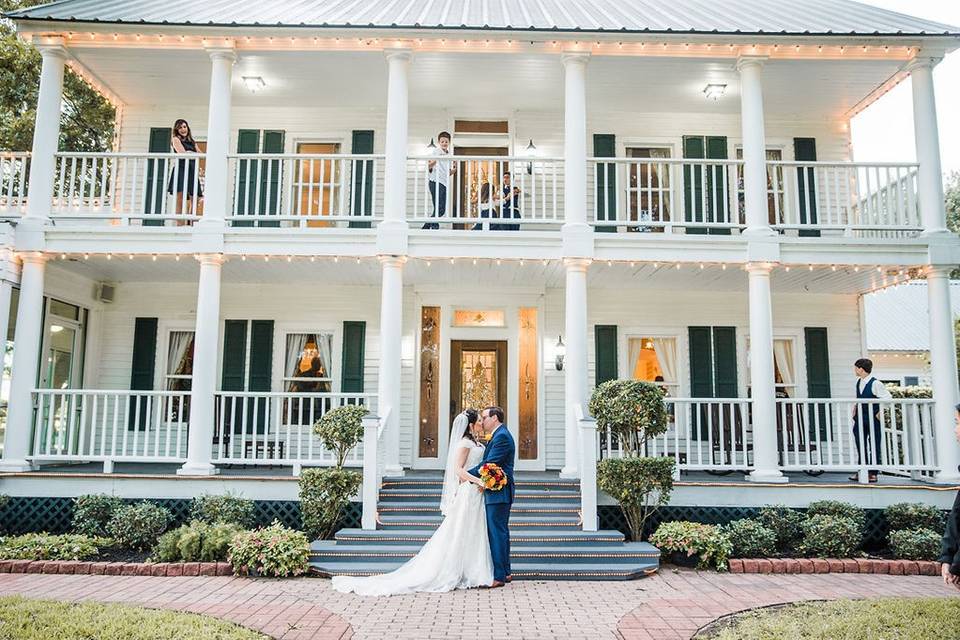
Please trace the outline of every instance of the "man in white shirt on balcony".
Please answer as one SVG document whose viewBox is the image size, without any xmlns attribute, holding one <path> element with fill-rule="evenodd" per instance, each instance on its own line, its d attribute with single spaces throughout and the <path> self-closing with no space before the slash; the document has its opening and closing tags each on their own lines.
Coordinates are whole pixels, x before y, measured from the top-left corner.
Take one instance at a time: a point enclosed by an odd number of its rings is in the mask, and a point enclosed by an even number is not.
<svg viewBox="0 0 960 640">
<path fill-rule="evenodd" d="M 447 194 L 450 178 L 456 171 L 456 164 L 449 159 L 428 160 L 428 179 L 430 192 L 434 210 L 433 217 L 444 217 L 446 212 Z M 449 148 L 451 140 L 451 134 L 445 130 L 438 134 L 437 145 L 432 154 L 441 158 L 450 157 Z M 425 223 L 422 229 L 439 229 L 439 223 Z"/>
<path fill-rule="evenodd" d="M 884 413 L 884 406 L 878 403 L 858 403 L 854 407 L 852 414 L 853 420 L 853 435 L 858 454 L 858 464 L 872 463 L 877 468 L 882 462 L 882 421 Z M 856 395 L 858 399 L 892 400 L 892 396 L 884 384 L 872 376 L 873 362 L 863 357 L 854 363 L 854 372 L 857 378 Z M 878 480 L 879 470 L 871 467 L 868 471 L 868 481 L 875 484 Z M 858 474 L 850 475 L 850 480 L 854 481 L 858 480 Z M 893 408 L 887 406 L 888 411 Z"/>
</svg>

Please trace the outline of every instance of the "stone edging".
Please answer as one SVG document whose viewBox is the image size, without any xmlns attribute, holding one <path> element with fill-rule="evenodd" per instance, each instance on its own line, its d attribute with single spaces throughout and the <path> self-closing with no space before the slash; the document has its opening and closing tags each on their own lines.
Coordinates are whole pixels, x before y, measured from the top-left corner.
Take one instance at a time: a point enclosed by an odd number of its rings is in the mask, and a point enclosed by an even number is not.
<svg viewBox="0 0 960 640">
<path fill-rule="evenodd" d="M 730 559 L 729 564 L 730 573 L 765 574 L 810 574 L 847 573 L 940 576 L 940 563 L 933 561 L 892 560 L 856 558 L 858 559 Z"/>
<path fill-rule="evenodd" d="M 35 560 L 0 560 L 0 573 L 24 573 L 141 576 L 230 576 L 234 573 L 231 564 L 226 562 L 160 563 L 139 563 Z"/>
</svg>

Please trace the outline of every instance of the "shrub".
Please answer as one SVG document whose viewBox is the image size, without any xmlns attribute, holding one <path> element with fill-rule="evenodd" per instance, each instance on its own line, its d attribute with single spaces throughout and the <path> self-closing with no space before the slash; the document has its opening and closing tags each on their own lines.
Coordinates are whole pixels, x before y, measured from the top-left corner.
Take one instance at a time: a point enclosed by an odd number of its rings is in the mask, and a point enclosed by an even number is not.
<svg viewBox="0 0 960 640">
<path fill-rule="evenodd" d="M 362 420 L 369 412 L 366 408 L 360 405 L 345 405 L 336 408 L 324 414 L 313 427 L 314 433 L 318 435 L 324 447 L 335 454 L 337 468 L 342 468 L 347 454 L 363 439 L 363 429 Z"/>
<path fill-rule="evenodd" d="M 598 431 L 603 432 L 609 430 L 622 446 L 627 456 L 639 455 L 641 448 L 647 439 L 664 433 L 668 426 L 667 412 L 662 389 L 653 383 L 633 380 L 610 380 L 597 387 L 593 394 L 589 403 L 589 411 L 596 420 Z"/>
<path fill-rule="evenodd" d="M 618 501 L 627 521 L 633 541 L 641 541 L 645 523 L 658 507 L 668 503 L 673 487 L 674 459 L 665 457 L 653 458 L 626 457 L 601 460 L 597 468 L 597 483 L 599 488 Z"/>
<path fill-rule="evenodd" d="M 309 542 L 303 533 L 285 527 L 275 520 L 271 526 L 250 531 L 243 531 L 235 535 L 230 545 L 229 560 L 237 574 L 244 575 L 255 572 L 260 575 L 274 577 L 283 577 L 304 574 L 308 568 Z"/>
<path fill-rule="evenodd" d="M 0 538 L 0 559 L 43 560 L 82 560 L 97 557 L 101 548 L 109 546 L 111 541 L 104 539 L 75 534 L 53 535 L 45 533 L 31 533 L 14 537 Z"/>
<path fill-rule="evenodd" d="M 728 567 L 728 559 L 732 550 L 730 540 L 724 531 L 719 526 L 683 521 L 662 523 L 650 538 L 650 542 L 663 551 L 675 553 L 683 553 L 689 556 L 699 555 L 697 568 L 702 569 L 714 568 L 719 571 L 726 571 Z"/>
<path fill-rule="evenodd" d="M 800 546 L 800 551 L 806 555 L 815 557 L 846 558 L 851 557 L 858 550 L 862 537 L 860 525 L 851 518 L 833 515 L 813 515 L 803 523 L 803 539 Z"/>
<path fill-rule="evenodd" d="M 943 514 L 937 507 L 920 503 L 898 503 L 889 506 L 883 511 L 890 531 L 920 529 L 941 530 L 944 523 Z"/>
<path fill-rule="evenodd" d="M 254 500 L 243 498 L 238 495 L 228 493 L 223 495 L 202 495 L 193 499 L 190 510 L 191 519 L 212 523 L 232 523 L 241 528 L 250 528 L 254 526 Z"/>
<path fill-rule="evenodd" d="M 119 546 L 142 551 L 153 547 L 172 519 L 170 512 L 165 508 L 149 502 L 141 502 L 137 504 L 125 506 L 115 511 L 107 526 L 107 530 Z"/>
<path fill-rule="evenodd" d="M 724 529 L 732 545 L 732 556 L 739 558 L 760 558 L 772 556 L 776 549 L 777 534 L 757 520 L 747 519 L 741 519 L 729 523 Z"/>
<path fill-rule="evenodd" d="M 108 536 L 107 526 L 115 511 L 124 506 L 124 501 L 119 497 L 103 494 L 82 495 L 74 499 L 74 505 L 72 527 L 76 533 L 89 536 Z"/>
<path fill-rule="evenodd" d="M 802 525 L 805 519 L 804 514 L 798 511 L 782 505 L 768 505 L 761 509 L 757 518 L 759 522 L 775 533 L 777 548 L 782 551 L 796 548 L 802 537 Z"/>
<path fill-rule="evenodd" d="M 865 528 L 866 518 L 866 513 L 864 509 L 858 506 L 848 503 L 838 501 L 826 500 L 810 502 L 807 511 L 807 517 L 819 515 L 842 517 L 850 519 L 855 522 L 860 533 L 857 539 L 858 546 Z"/>
<path fill-rule="evenodd" d="M 335 533 L 342 517 L 343 511 L 352 496 L 356 493 L 362 482 L 362 475 L 355 471 L 334 467 L 321 469 L 309 469 L 302 471 L 299 481 L 299 494 L 302 518 L 304 529 L 308 536 L 315 539 L 327 539 Z"/>
<path fill-rule="evenodd" d="M 897 530 L 890 533 L 890 546 L 896 558 L 911 560 L 935 560 L 940 556 L 942 534 L 930 529 L 918 528 L 907 530 Z"/>
<path fill-rule="evenodd" d="M 205 562 L 224 561 L 228 558 L 230 544 L 234 536 L 242 529 L 233 523 L 208 523 L 195 520 L 188 524 L 167 532 L 160 537 L 153 552 L 153 559 L 159 562 Z"/>
</svg>

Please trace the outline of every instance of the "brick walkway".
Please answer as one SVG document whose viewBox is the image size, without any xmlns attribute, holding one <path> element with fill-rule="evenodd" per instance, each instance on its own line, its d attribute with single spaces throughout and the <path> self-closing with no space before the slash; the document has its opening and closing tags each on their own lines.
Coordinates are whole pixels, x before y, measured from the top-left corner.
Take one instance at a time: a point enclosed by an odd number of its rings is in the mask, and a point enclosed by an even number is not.
<svg viewBox="0 0 960 640">
<path fill-rule="evenodd" d="M 228 577 L 173 578 L 23 574 L 0 574 L 0 595 L 19 594 L 35 598 L 114 601 L 207 614 L 230 620 L 279 638 L 330 640 L 334 638 L 444 640 L 482 638 L 492 630 L 523 640 L 562 638 L 618 638 L 625 640 L 664 638 L 687 638 L 702 625 L 722 615 L 748 608 L 795 600 L 888 596 L 959 596 L 960 592 L 945 587 L 939 577 L 847 574 L 807 575 L 736 575 L 667 570 L 657 576 L 633 582 L 516 582 L 503 589 L 462 591 L 446 594 L 423 594 L 377 599 L 335 593 L 323 579 L 256 580 Z"/>
</svg>

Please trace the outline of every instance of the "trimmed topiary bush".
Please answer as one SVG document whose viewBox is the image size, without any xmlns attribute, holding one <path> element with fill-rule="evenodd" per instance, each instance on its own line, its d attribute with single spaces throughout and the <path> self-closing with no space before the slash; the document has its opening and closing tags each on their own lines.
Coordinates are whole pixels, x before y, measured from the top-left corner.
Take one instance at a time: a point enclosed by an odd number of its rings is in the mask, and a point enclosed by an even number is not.
<svg viewBox="0 0 960 640">
<path fill-rule="evenodd" d="M 119 546 L 142 551 L 154 547 L 172 519 L 170 512 L 165 508 L 149 502 L 141 502 L 134 505 L 125 506 L 115 511 L 108 524 L 107 529 L 110 535 Z"/>
<path fill-rule="evenodd" d="M 589 412 L 596 419 L 598 431 L 603 432 L 609 430 L 623 448 L 626 456 L 640 456 L 644 443 L 650 438 L 663 434 L 668 428 L 668 419 L 663 390 L 655 384 L 636 380 L 610 380 L 598 386 L 594 392 L 589 403 Z"/>
<path fill-rule="evenodd" d="M 368 409 L 360 405 L 344 405 L 327 412 L 317 421 L 313 428 L 314 433 L 319 437 L 324 447 L 333 453 L 336 459 L 336 468 L 342 468 L 349 451 L 359 444 L 363 437 L 363 427 L 362 420 L 369 413 Z"/>
<path fill-rule="evenodd" d="M 253 574 L 272 577 L 283 577 L 301 575 L 308 570 L 309 543 L 304 533 L 283 527 L 277 520 L 270 527 L 240 532 L 233 539 L 230 546 L 229 559 L 236 573 L 240 575 Z"/>
<path fill-rule="evenodd" d="M 943 513 L 937 507 L 920 503 L 899 503 L 888 506 L 883 512 L 890 531 L 919 529 L 942 530 L 944 523 Z"/>
<path fill-rule="evenodd" d="M 865 528 L 866 520 L 866 513 L 863 508 L 852 504 L 839 501 L 827 500 L 810 502 L 807 511 L 807 517 L 819 515 L 842 517 L 851 519 L 856 523 L 860 532 L 861 536 Z M 859 537 L 856 543 L 860 543 Z"/>
<path fill-rule="evenodd" d="M 190 509 L 191 519 L 211 523 L 232 523 L 241 528 L 251 528 L 255 525 L 254 501 L 235 494 L 228 493 L 221 495 L 203 495 L 193 498 Z"/>
<path fill-rule="evenodd" d="M 938 532 L 930 529 L 917 528 L 919 529 L 892 531 L 889 536 L 891 549 L 896 558 L 911 560 L 935 560 L 940 556 L 942 535 Z"/>
<path fill-rule="evenodd" d="M 776 547 L 781 551 L 795 550 L 802 537 L 802 525 L 806 518 L 803 513 L 782 505 L 768 505 L 761 509 L 757 518 L 759 522 L 769 529 L 773 531 L 776 537 Z"/>
<path fill-rule="evenodd" d="M 697 557 L 697 569 L 714 568 L 718 571 L 726 571 L 728 567 L 728 560 L 732 550 L 730 539 L 720 526 L 684 521 L 675 521 L 661 524 L 650 538 L 650 542 L 656 546 L 663 552 L 678 554 L 687 558 Z"/>
<path fill-rule="evenodd" d="M 640 541 L 646 522 L 658 507 L 668 503 L 673 486 L 674 459 L 666 457 L 650 458 L 626 457 L 628 458 L 610 458 L 600 461 L 597 468 L 597 483 L 599 488 L 618 501 L 627 521 L 633 540 Z"/>
<path fill-rule="evenodd" d="M 98 557 L 101 548 L 110 546 L 110 540 L 75 534 L 53 535 L 45 533 L 31 533 L 13 537 L 0 538 L 0 559 L 11 560 L 17 559 L 24 560 L 82 560 Z"/>
<path fill-rule="evenodd" d="M 124 501 L 119 497 L 103 494 L 82 495 L 74 499 L 74 505 L 72 527 L 76 533 L 88 536 L 108 536 L 107 526 L 114 513 L 125 505 Z"/>
<path fill-rule="evenodd" d="M 163 534 L 159 539 L 153 553 L 153 560 L 160 562 L 204 562 L 227 561 L 230 545 L 233 539 L 242 529 L 235 524 L 229 523 L 208 523 L 195 520 L 188 524 Z"/>
<path fill-rule="evenodd" d="M 306 469 L 302 471 L 299 481 L 299 493 L 301 512 L 304 530 L 312 539 L 329 539 L 336 531 L 342 518 L 344 509 L 352 496 L 356 494 L 362 483 L 361 473 L 336 467 L 320 469 Z"/>
<path fill-rule="evenodd" d="M 832 515 L 813 515 L 804 522 L 802 527 L 803 535 L 800 550 L 804 555 L 825 558 L 851 558 L 859 548 L 862 540 L 861 527 L 856 521 L 848 517 Z"/>
<path fill-rule="evenodd" d="M 741 558 L 762 558 L 774 555 L 776 548 L 777 537 L 776 533 L 757 520 L 747 519 L 741 519 L 730 522 L 724 529 L 732 544 L 732 557 Z"/>
</svg>

